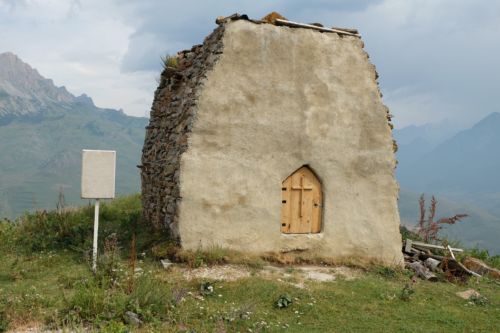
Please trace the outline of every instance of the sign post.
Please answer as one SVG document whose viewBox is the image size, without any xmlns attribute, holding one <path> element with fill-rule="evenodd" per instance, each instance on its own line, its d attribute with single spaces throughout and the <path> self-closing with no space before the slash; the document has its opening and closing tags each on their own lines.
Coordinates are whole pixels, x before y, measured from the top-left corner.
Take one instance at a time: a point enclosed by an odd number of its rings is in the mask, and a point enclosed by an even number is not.
<svg viewBox="0 0 500 333">
<path fill-rule="evenodd" d="M 97 268 L 97 261 L 98 241 L 98 236 L 99 216 L 99 199 L 96 199 L 95 205 L 94 222 L 93 243 L 93 250 L 92 265 L 92 269 L 95 275 Z"/>
<path fill-rule="evenodd" d="M 82 170 L 81 195 L 82 199 L 96 199 L 95 206 L 93 244 L 93 248 L 92 269 L 95 275 L 97 268 L 98 237 L 99 217 L 99 209 L 100 199 L 113 199 L 115 196 L 115 181 L 116 159 L 116 151 L 94 150 L 82 150 Z"/>
</svg>

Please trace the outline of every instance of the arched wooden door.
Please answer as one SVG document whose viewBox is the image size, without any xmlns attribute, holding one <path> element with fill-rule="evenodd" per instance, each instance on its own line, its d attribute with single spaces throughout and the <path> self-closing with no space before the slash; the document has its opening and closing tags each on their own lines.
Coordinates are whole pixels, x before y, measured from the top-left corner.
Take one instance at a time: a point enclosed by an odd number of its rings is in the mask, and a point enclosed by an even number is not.
<svg viewBox="0 0 500 333">
<path fill-rule="evenodd" d="M 312 171 L 308 167 L 304 166 L 296 171 L 282 182 L 282 201 L 281 224 L 281 231 L 284 233 L 298 234 L 309 233 L 318 233 L 321 231 L 322 207 L 322 191 L 320 182 Z"/>
</svg>

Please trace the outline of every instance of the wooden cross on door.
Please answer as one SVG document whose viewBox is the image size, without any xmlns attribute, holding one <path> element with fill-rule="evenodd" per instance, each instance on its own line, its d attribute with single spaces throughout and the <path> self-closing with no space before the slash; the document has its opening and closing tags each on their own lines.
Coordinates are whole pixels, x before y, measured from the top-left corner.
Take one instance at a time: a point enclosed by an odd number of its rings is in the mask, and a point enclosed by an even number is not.
<svg viewBox="0 0 500 333">
<path fill-rule="evenodd" d="M 292 186 L 291 189 L 294 190 L 300 190 L 300 199 L 301 205 L 300 203 L 299 211 L 300 217 L 303 217 L 303 206 L 305 206 L 305 201 L 303 200 L 304 196 L 304 191 L 309 190 L 313 190 L 313 188 L 304 186 L 304 177 L 305 176 L 301 175 L 300 180 L 300 185 L 301 186 L 297 187 Z"/>
</svg>

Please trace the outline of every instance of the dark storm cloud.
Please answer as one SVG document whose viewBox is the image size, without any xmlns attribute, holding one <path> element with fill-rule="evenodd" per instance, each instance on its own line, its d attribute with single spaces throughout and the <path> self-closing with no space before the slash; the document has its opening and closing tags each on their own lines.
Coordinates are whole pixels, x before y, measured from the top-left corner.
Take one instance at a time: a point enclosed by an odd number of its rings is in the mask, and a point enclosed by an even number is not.
<svg viewBox="0 0 500 333">
<path fill-rule="evenodd" d="M 160 67 L 160 56 L 167 54 L 174 54 L 181 49 L 188 48 L 197 43 L 201 43 L 203 39 L 215 26 L 214 21 L 217 16 L 226 16 L 236 12 L 243 13 L 255 18 L 259 18 L 272 11 L 277 11 L 293 19 L 300 19 L 308 17 L 311 21 L 315 15 L 306 14 L 326 10 L 357 11 L 365 8 L 369 5 L 380 1 L 345 1 L 337 0 L 333 1 L 321 0 L 305 2 L 301 1 L 277 1 L 272 3 L 251 1 L 226 1 L 204 2 L 188 0 L 179 5 L 177 1 L 161 1 L 142 2 L 130 1 L 124 4 L 123 0 L 119 2 L 137 29 L 130 39 L 130 47 L 124 59 L 122 68 L 124 71 L 155 70 Z"/>
</svg>

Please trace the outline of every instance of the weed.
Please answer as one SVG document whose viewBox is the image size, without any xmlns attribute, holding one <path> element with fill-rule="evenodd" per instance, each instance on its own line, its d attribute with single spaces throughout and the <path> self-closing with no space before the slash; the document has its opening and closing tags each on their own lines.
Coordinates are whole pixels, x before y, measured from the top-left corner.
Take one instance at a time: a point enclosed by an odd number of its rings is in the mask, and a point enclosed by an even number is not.
<svg viewBox="0 0 500 333">
<path fill-rule="evenodd" d="M 433 195 L 431 199 L 431 204 L 429 208 L 429 213 L 426 220 L 425 198 L 423 193 L 419 199 L 420 217 L 418 225 L 418 233 L 421 238 L 426 242 L 442 240 L 438 238 L 438 232 L 442 229 L 444 224 L 452 225 L 468 216 L 467 214 L 458 214 L 451 217 L 442 218 L 437 221 L 434 220 L 436 214 L 437 206 L 437 201 Z"/>
<path fill-rule="evenodd" d="M 399 298 L 404 301 L 410 301 L 411 296 L 415 293 L 415 289 L 414 291 L 413 286 L 411 283 L 406 283 L 400 293 Z"/>
<path fill-rule="evenodd" d="M 176 258 L 176 254 L 180 249 L 178 245 L 170 241 L 164 241 L 160 243 L 153 246 L 152 245 L 151 252 L 153 258 L 158 259 L 158 260 L 168 258 L 168 259 L 172 259 Z"/>
<path fill-rule="evenodd" d="M 206 249 L 198 249 L 194 251 L 179 249 L 177 250 L 173 259 L 178 262 L 185 262 L 190 268 L 195 268 L 207 265 L 207 266 L 232 263 L 230 264 L 237 264 L 244 265 L 251 268 L 260 269 L 264 266 L 264 260 L 259 257 L 247 254 L 237 251 L 221 247 L 222 246 L 213 246 Z"/>
<path fill-rule="evenodd" d="M 106 333 L 129 333 L 130 331 L 129 329 L 124 323 L 116 321 L 110 321 L 112 322 L 107 323 L 100 327 L 99 328 L 99 332 Z"/>
<path fill-rule="evenodd" d="M 182 302 L 188 294 L 188 290 L 185 288 L 178 288 L 172 291 L 172 298 L 174 305 L 176 305 Z"/>
<path fill-rule="evenodd" d="M 161 58 L 161 59 L 164 69 L 168 67 L 177 68 L 178 66 L 178 60 L 177 56 L 167 55 L 162 57 Z"/>
<path fill-rule="evenodd" d="M 385 278 L 392 279 L 393 279 L 397 277 L 397 272 L 394 268 L 382 266 L 376 268 L 376 273 Z"/>
<path fill-rule="evenodd" d="M 4 332 L 7 331 L 9 325 L 9 321 L 8 320 L 5 311 L 0 304 L 0 332 Z"/>
<path fill-rule="evenodd" d="M 172 304 L 172 299 L 170 290 L 160 283 L 147 273 L 137 279 L 134 291 L 129 295 L 128 299 L 127 310 L 131 311 L 139 315 L 140 319 L 146 322 L 151 322 L 155 320 L 159 320 L 164 319 L 167 314 L 169 308 Z"/>
<path fill-rule="evenodd" d="M 281 294 L 278 299 L 275 303 L 278 308 L 285 308 L 291 305 L 292 303 L 292 299 L 290 295 L 288 294 Z"/>
<path fill-rule="evenodd" d="M 213 293 L 214 291 L 214 287 L 211 282 L 203 282 L 200 286 L 200 293 L 204 295 L 209 295 Z"/>
<path fill-rule="evenodd" d="M 471 303 L 475 305 L 481 306 L 485 306 L 489 304 L 489 300 L 485 297 L 481 295 L 471 295 L 471 297 L 467 300 Z"/>
</svg>

